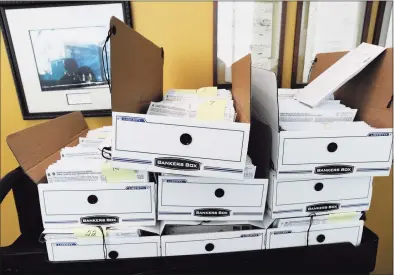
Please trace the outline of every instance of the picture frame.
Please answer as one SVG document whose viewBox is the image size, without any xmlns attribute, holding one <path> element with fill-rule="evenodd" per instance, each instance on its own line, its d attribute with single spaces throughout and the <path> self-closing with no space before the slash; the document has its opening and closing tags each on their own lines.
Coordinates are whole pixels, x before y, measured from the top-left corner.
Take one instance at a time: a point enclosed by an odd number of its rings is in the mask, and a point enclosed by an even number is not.
<svg viewBox="0 0 394 275">
<path fill-rule="evenodd" d="M 0 1 L 1 26 L 6 50 L 8 56 L 22 114 L 24 120 L 43 119 L 48 119 L 57 117 L 73 111 L 81 111 L 85 117 L 111 116 L 111 102 L 110 89 L 107 81 L 110 76 L 110 44 L 106 39 L 108 34 L 110 18 L 114 16 L 133 28 L 130 1 L 102 1 L 65 2 L 23 1 L 10 2 Z"/>
</svg>

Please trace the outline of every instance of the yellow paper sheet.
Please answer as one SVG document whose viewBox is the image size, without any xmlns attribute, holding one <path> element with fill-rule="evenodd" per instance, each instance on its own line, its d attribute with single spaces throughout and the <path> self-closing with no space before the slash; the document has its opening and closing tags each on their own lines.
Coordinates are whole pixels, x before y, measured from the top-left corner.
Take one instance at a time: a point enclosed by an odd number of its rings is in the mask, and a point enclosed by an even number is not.
<svg viewBox="0 0 394 275">
<path fill-rule="evenodd" d="M 125 169 L 119 168 L 113 168 L 110 162 L 103 164 L 101 170 L 102 173 L 106 178 L 107 183 L 114 183 L 121 182 L 127 180 L 136 180 L 137 178 L 137 172 L 134 170 Z"/>
<path fill-rule="evenodd" d="M 82 228 L 74 228 L 73 231 L 74 236 L 78 238 L 95 237 L 102 237 L 104 232 L 105 235 L 106 233 L 105 228 L 103 228 L 102 227 L 103 233 L 98 227 L 84 227 Z"/>
<path fill-rule="evenodd" d="M 200 97 L 216 97 L 217 95 L 217 87 L 204 87 L 197 90 L 197 95 Z"/>
<path fill-rule="evenodd" d="M 205 101 L 200 103 L 198 107 L 197 112 L 196 118 L 199 120 L 218 121 L 223 120 L 224 118 L 225 109 L 227 104 L 227 100 L 216 100 L 214 101 Z"/>
<path fill-rule="evenodd" d="M 356 217 L 357 213 L 351 212 L 347 212 L 349 213 L 343 213 L 329 214 L 328 219 L 330 221 L 340 221 L 349 220 L 355 217 Z"/>
</svg>

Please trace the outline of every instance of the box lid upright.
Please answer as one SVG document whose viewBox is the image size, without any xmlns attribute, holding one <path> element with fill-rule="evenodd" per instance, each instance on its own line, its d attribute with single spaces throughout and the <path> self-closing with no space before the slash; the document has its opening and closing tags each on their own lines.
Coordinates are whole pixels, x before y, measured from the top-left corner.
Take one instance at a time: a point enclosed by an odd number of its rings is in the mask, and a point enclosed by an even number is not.
<svg viewBox="0 0 394 275">
<path fill-rule="evenodd" d="M 48 121 L 12 134 L 8 136 L 6 140 L 8 145 L 18 162 L 25 172 L 34 182 L 39 183 L 45 181 L 46 175 L 46 170 L 48 166 L 60 159 L 60 150 L 65 147 L 78 145 L 79 137 L 86 136 L 89 129 L 81 112 L 74 112 Z"/>
<path fill-rule="evenodd" d="M 347 107 L 358 109 L 357 115 L 356 119 L 364 121 L 374 128 L 392 128 L 393 118 L 393 108 L 392 104 L 393 92 L 393 48 L 388 48 L 362 71 L 341 87 L 335 93 L 335 98 L 342 101 Z M 317 54 L 315 63 L 312 68 L 311 75 L 311 80 L 315 79 L 349 52 L 334 52 L 332 53 L 325 53 Z"/>
<path fill-rule="evenodd" d="M 112 32 L 110 40 L 111 78 L 112 90 L 111 88 L 112 111 L 120 112 L 139 113 L 145 113 L 147 110 L 151 101 L 162 101 L 163 74 L 164 54 L 163 49 L 157 46 L 152 42 L 131 28 L 115 17 L 111 17 L 110 26 Z"/>
<path fill-rule="evenodd" d="M 232 70 L 232 91 L 235 108 L 237 112 L 237 121 L 245 123 L 250 123 L 251 111 L 251 56 L 252 55 L 248 54 L 233 64 L 231 68 Z"/>
<path fill-rule="evenodd" d="M 294 98 L 303 103 L 311 107 L 315 107 L 328 96 L 332 94 L 340 88 L 355 76 L 357 75 L 384 51 L 386 48 L 366 43 L 363 43 L 345 55 L 326 70 L 320 74 L 303 89 L 296 94 Z"/>
</svg>

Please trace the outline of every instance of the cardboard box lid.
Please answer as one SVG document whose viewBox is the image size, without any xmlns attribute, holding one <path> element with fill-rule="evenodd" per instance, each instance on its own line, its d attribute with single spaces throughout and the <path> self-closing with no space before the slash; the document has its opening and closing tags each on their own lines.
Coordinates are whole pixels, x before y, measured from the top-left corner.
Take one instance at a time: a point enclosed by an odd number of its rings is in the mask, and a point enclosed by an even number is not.
<svg viewBox="0 0 394 275">
<path fill-rule="evenodd" d="M 86 136 L 88 131 L 88 127 L 81 112 L 74 112 L 46 122 L 9 135 L 6 140 L 9 147 L 20 165 L 25 172 L 34 182 L 38 183 L 46 180 L 46 170 L 49 165 L 60 159 L 60 150 L 64 147 L 77 145 L 79 141 L 79 137 Z"/>
<path fill-rule="evenodd" d="M 112 110 L 117 112 L 140 113 L 146 113 L 151 101 L 161 101 L 162 99 L 164 53 L 162 49 L 115 17 L 112 17 L 110 21 L 111 28 L 115 30 L 112 34 L 110 39 L 111 61 L 111 80 L 112 88 L 111 92 Z"/>
<path fill-rule="evenodd" d="M 152 101 L 157 102 L 162 100 L 163 92 L 163 76 L 164 50 L 116 18 L 112 16 L 110 23 L 111 28 L 115 27 L 115 33 L 111 35 L 111 74 L 112 92 L 112 110 L 117 112 L 140 113 L 145 114 L 149 106 Z M 249 54 L 232 65 L 232 91 L 235 107 L 237 114 L 237 121 L 246 123 L 250 123 L 250 100 L 251 78 L 251 55 Z"/>
<path fill-rule="evenodd" d="M 232 64 L 231 68 L 232 70 L 232 93 L 234 102 L 234 106 L 237 113 L 237 121 L 245 123 L 250 123 L 251 119 L 251 54 L 249 54 Z"/>
<path fill-rule="evenodd" d="M 294 98 L 303 103 L 311 107 L 315 107 L 328 96 L 332 94 L 365 68 L 369 64 L 383 52 L 386 48 L 375 45 L 363 43 L 355 49 L 351 51 L 336 62 L 326 70 L 322 72 L 312 81 L 298 93 L 296 94 Z M 356 96 L 355 91 L 352 95 Z"/>
<path fill-rule="evenodd" d="M 392 128 L 393 119 L 392 114 L 393 108 L 392 104 L 393 92 L 393 48 L 388 48 L 368 66 L 362 71 L 335 92 L 335 98 L 340 100 L 347 106 L 353 108 L 358 109 L 356 120 L 361 120 L 376 128 Z M 323 53 L 316 56 L 317 62 L 312 66 L 311 79 L 313 80 L 326 71 L 331 66 L 348 53 L 346 52 L 336 52 L 332 53 Z"/>
</svg>

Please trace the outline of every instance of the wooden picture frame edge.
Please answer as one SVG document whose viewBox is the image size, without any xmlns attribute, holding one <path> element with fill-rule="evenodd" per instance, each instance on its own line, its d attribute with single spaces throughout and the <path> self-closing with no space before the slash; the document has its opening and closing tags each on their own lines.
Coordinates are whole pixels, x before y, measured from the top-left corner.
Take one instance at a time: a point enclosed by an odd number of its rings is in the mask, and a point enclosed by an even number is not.
<svg viewBox="0 0 394 275">
<path fill-rule="evenodd" d="M 18 66 L 13 45 L 10 31 L 5 13 L 6 9 L 40 8 L 47 7 L 63 7 L 67 6 L 90 5 L 121 3 L 122 5 L 125 23 L 133 28 L 131 10 L 131 6 L 129 1 L 94 1 L 90 2 L 86 1 L 78 2 L 73 2 L 69 1 L 65 2 L 54 2 L 50 1 L 46 2 L 42 1 L 36 1 L 28 2 L 30 1 L 7 2 L 2 1 L 0 4 L 0 25 L 3 36 L 6 51 L 10 65 L 17 96 L 23 119 L 25 120 L 51 119 L 71 112 L 66 111 L 62 112 L 52 112 L 30 113 L 28 107 Z M 94 110 L 82 111 L 82 114 L 86 117 L 100 117 L 111 116 L 111 109 L 107 109 L 103 110 Z"/>
</svg>

